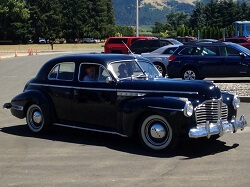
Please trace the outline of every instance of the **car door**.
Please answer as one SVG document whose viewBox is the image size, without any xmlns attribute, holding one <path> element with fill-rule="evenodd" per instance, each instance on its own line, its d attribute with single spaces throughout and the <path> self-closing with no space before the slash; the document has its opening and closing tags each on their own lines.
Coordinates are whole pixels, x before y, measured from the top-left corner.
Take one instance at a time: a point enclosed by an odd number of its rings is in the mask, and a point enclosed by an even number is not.
<svg viewBox="0 0 250 187">
<path fill-rule="evenodd" d="M 51 99 L 54 107 L 54 110 L 58 119 L 58 120 L 69 121 L 72 119 L 72 100 L 73 86 L 75 74 L 75 62 L 60 62 L 53 67 L 48 76 L 48 84 L 46 84 L 45 88 Z"/>
<path fill-rule="evenodd" d="M 223 73 L 226 76 L 234 76 L 232 77 L 239 76 L 247 76 L 248 67 L 247 66 L 245 62 L 245 59 L 239 54 L 242 52 L 230 46 L 222 46 L 224 47 L 220 47 L 221 55 L 223 59 L 225 62 L 225 67 Z"/>
<path fill-rule="evenodd" d="M 74 104 L 73 109 L 74 117 L 73 119 L 80 124 L 85 125 L 90 125 L 91 128 L 97 127 L 98 128 L 103 127 L 108 128 L 112 128 L 112 129 L 116 128 L 116 118 L 117 120 L 116 111 L 116 103 L 117 95 L 116 86 L 115 82 L 106 83 L 106 78 L 110 76 L 107 70 L 103 66 L 95 64 L 94 65 L 96 69 L 96 74 L 99 77 L 94 81 L 84 81 L 83 76 L 84 69 L 87 63 L 80 64 L 80 66 L 78 82 L 78 86 L 74 90 Z"/>
<path fill-rule="evenodd" d="M 197 50 L 193 52 L 193 58 L 196 59 L 197 64 L 199 71 L 200 76 L 203 77 L 217 77 L 221 76 L 221 72 L 223 71 L 224 65 L 225 65 L 223 61 L 220 60 L 219 56 L 218 47 L 216 46 L 199 46 L 195 49 Z"/>
</svg>

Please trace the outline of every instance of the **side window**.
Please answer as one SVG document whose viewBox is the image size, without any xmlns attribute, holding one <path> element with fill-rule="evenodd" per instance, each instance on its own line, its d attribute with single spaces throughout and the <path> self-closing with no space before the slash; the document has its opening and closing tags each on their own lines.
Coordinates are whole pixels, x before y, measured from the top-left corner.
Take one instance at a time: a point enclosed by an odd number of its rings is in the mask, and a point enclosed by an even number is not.
<svg viewBox="0 0 250 187">
<path fill-rule="evenodd" d="M 216 56 L 217 54 L 217 47 L 215 46 L 206 46 L 208 47 L 204 47 L 201 53 L 202 56 Z"/>
<path fill-rule="evenodd" d="M 173 52 L 178 48 L 176 47 L 174 48 L 168 48 L 162 53 L 165 54 L 173 54 Z"/>
<path fill-rule="evenodd" d="M 75 63 L 73 62 L 62 62 L 64 63 L 60 63 L 55 66 L 54 67 L 50 72 L 48 76 L 48 79 L 53 80 L 59 80 L 72 81 L 74 78 L 75 67 Z"/>
<path fill-rule="evenodd" d="M 239 56 L 239 53 L 241 53 L 237 50 L 231 47 L 226 47 L 227 55 L 228 56 Z"/>
<path fill-rule="evenodd" d="M 193 55 L 202 55 L 202 52 L 204 47 L 196 47 L 194 52 Z"/>
<path fill-rule="evenodd" d="M 160 47 L 165 46 L 171 44 L 169 42 L 165 41 L 160 41 Z"/>
<path fill-rule="evenodd" d="M 161 47 L 158 45 L 160 45 L 158 40 L 148 40 L 148 41 L 145 47 L 157 48 Z"/>
<path fill-rule="evenodd" d="M 187 47 L 183 49 L 179 54 L 184 55 L 191 55 L 194 48 L 192 47 Z"/>
<path fill-rule="evenodd" d="M 79 76 L 78 78 L 80 82 L 105 82 L 107 77 L 110 76 L 107 70 L 102 66 L 95 64 L 90 64 L 92 63 L 86 64 L 88 63 L 83 63 L 80 65 Z"/>
</svg>

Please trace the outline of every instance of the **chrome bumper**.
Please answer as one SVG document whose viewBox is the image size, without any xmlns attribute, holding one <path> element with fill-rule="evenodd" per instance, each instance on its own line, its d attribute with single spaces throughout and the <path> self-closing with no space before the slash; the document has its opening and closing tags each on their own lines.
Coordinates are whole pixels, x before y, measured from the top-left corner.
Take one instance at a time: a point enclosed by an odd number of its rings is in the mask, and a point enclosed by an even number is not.
<svg viewBox="0 0 250 187">
<path fill-rule="evenodd" d="M 217 134 L 221 136 L 226 133 L 236 133 L 238 129 L 245 130 L 243 129 L 247 126 L 247 122 L 245 119 L 243 114 L 237 122 L 235 116 L 232 117 L 231 121 L 222 121 L 222 119 L 220 119 L 216 122 L 218 123 L 210 123 L 207 121 L 208 122 L 204 125 L 203 125 L 190 129 L 189 133 L 189 137 L 192 138 L 196 138 L 205 137 L 210 138 L 211 135 L 217 135 Z"/>
</svg>

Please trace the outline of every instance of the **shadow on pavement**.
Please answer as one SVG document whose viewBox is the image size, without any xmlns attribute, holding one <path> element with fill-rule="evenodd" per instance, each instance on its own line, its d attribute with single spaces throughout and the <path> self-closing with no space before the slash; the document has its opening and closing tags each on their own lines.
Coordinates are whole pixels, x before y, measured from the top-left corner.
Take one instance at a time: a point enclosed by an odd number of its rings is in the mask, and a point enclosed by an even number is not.
<svg viewBox="0 0 250 187">
<path fill-rule="evenodd" d="M 183 159 L 193 159 L 211 155 L 231 150 L 237 148 L 240 144 L 233 144 L 232 146 L 228 146 L 225 142 L 218 140 L 211 141 L 207 140 L 185 140 L 181 141 L 175 150 L 170 153 L 162 152 L 151 152 L 143 149 L 138 140 L 130 138 L 123 138 L 119 136 L 99 133 L 95 132 L 59 127 L 52 127 L 47 133 L 43 134 L 36 134 L 32 132 L 28 129 L 27 125 L 15 125 L 17 126 L 5 127 L 1 128 L 0 131 L 3 133 L 24 137 L 29 137 L 54 141 L 58 141 L 68 143 L 86 145 L 101 146 L 106 147 L 110 149 L 128 153 L 133 154 L 147 156 L 152 157 L 165 158 L 169 158 L 177 156 L 187 157 Z"/>
</svg>

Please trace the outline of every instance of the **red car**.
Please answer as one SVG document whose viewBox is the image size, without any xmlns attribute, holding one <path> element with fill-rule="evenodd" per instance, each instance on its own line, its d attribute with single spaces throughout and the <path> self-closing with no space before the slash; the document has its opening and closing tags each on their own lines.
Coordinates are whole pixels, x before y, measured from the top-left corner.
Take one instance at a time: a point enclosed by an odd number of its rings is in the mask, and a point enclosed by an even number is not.
<svg viewBox="0 0 250 187">
<path fill-rule="evenodd" d="M 191 41 L 196 41 L 197 39 L 197 38 L 190 36 L 185 36 L 183 37 L 179 36 L 175 37 L 177 38 L 173 38 L 175 39 L 184 44 L 185 44 Z"/>
<path fill-rule="evenodd" d="M 143 36 L 135 37 L 135 36 L 133 37 L 109 37 L 105 43 L 104 48 L 104 52 L 107 53 L 114 53 L 125 54 L 129 54 L 129 52 L 127 48 L 124 44 L 125 43 L 129 48 L 133 42 L 139 39 L 155 39 L 155 37 L 151 37 Z"/>
<path fill-rule="evenodd" d="M 240 36 L 239 37 L 225 38 L 225 42 L 229 42 L 236 43 L 246 48 L 250 49 L 250 37 Z M 222 41 L 224 40 L 222 39 L 221 39 Z"/>
</svg>

